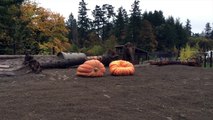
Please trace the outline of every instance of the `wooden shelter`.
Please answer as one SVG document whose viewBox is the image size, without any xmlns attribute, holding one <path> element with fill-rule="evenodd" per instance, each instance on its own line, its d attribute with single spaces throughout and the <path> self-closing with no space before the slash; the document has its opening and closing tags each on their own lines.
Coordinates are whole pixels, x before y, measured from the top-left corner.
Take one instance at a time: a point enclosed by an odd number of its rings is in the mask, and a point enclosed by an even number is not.
<svg viewBox="0 0 213 120">
<path fill-rule="evenodd" d="M 133 52 L 129 53 L 127 53 L 129 52 L 125 50 L 126 48 L 126 44 L 124 45 L 119 45 L 115 46 L 116 53 L 118 54 L 120 59 L 128 60 L 129 61 L 135 64 L 139 64 L 141 62 L 145 60 L 148 60 L 148 52 L 141 49 L 133 46 Z M 134 59 L 132 60 L 134 61 L 130 61 L 130 60 L 125 58 L 125 56 L 128 54 L 132 54 Z"/>
</svg>

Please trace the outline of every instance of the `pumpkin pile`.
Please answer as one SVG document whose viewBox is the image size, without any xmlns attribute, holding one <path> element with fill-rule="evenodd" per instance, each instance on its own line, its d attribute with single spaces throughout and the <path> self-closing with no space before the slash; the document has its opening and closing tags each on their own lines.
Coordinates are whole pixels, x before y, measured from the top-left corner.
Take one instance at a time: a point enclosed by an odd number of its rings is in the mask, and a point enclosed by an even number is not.
<svg viewBox="0 0 213 120">
<path fill-rule="evenodd" d="M 134 65 L 131 63 L 127 61 L 123 60 L 115 60 L 117 61 L 112 61 L 109 65 L 109 69 L 111 74 L 114 75 L 118 76 L 127 75 L 133 75 L 135 71 Z"/>
<path fill-rule="evenodd" d="M 82 64 L 79 66 L 78 66 L 76 75 L 80 76 L 91 77 L 99 77 L 103 76 L 106 70 L 104 65 L 98 60 L 88 60 L 86 61 Z"/>
</svg>

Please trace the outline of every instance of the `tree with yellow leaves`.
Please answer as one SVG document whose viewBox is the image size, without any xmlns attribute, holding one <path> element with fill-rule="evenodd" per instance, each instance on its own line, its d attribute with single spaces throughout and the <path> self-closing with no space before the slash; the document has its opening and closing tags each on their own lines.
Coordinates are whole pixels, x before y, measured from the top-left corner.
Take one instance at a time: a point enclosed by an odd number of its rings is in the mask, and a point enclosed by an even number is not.
<svg viewBox="0 0 213 120">
<path fill-rule="evenodd" d="M 27 21 L 29 22 L 28 27 L 33 31 L 32 36 L 37 43 L 39 44 L 39 48 L 41 49 L 41 52 L 45 52 L 46 54 L 50 54 L 53 47 L 55 48 L 56 52 L 65 51 L 67 51 L 71 46 L 67 38 L 68 31 L 65 25 L 64 18 L 64 17 L 57 13 L 55 13 L 42 7 L 38 7 L 36 3 L 33 3 L 28 1 L 23 4 L 21 8 L 22 13 L 22 17 L 21 17 L 23 21 Z"/>
</svg>

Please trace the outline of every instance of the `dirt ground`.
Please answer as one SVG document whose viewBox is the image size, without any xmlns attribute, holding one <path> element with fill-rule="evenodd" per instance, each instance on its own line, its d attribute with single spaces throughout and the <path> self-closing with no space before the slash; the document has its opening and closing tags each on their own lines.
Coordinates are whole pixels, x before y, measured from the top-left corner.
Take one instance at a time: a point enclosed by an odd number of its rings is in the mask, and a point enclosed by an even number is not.
<svg viewBox="0 0 213 120">
<path fill-rule="evenodd" d="M 136 66 L 136 73 L 132 76 L 110 76 L 108 67 L 104 77 L 96 78 L 79 77 L 75 75 L 76 71 L 76 68 L 61 69 L 49 69 L 45 70 L 40 74 L 33 74 L 33 73 L 18 75 L 7 77 L 0 77 L 0 119 L 3 120 L 213 120 L 213 69 L 208 68 L 194 67 L 180 65 L 160 66 L 162 67 L 149 65 L 145 66 Z"/>
</svg>

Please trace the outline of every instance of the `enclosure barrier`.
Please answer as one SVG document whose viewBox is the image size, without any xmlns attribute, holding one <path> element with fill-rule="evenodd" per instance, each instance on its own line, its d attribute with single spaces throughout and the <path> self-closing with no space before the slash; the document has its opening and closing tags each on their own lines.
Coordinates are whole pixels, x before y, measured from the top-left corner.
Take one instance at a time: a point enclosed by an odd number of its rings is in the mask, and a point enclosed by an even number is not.
<svg viewBox="0 0 213 120">
<path fill-rule="evenodd" d="M 206 69 L 207 65 L 208 63 L 209 65 L 209 67 L 212 68 L 212 63 L 213 65 L 212 61 L 213 63 L 213 51 L 210 51 L 210 55 L 209 56 L 206 52 L 204 55 L 204 66 Z"/>
</svg>

